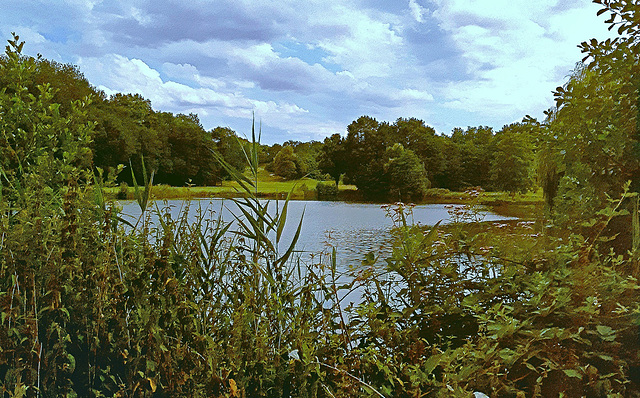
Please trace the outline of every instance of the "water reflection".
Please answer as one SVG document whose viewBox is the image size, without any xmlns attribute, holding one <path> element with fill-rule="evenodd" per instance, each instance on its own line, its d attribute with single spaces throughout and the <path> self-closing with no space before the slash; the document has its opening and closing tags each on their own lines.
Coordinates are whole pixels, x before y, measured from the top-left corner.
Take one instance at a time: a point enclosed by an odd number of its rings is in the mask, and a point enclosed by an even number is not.
<svg viewBox="0 0 640 398">
<path fill-rule="evenodd" d="M 336 247 L 339 266 L 359 264 L 367 253 L 374 252 L 377 257 L 384 258 L 390 255 L 392 238 L 390 232 L 393 222 L 385 210 L 379 204 L 309 201 L 289 201 L 287 223 L 283 232 L 283 246 L 288 246 L 296 231 L 300 218 L 303 217 L 303 224 L 296 248 L 299 252 L 303 261 L 312 260 L 314 254 L 331 252 L 332 247 Z M 177 200 L 159 201 L 152 205 L 153 209 L 167 210 L 175 220 L 187 208 L 189 220 L 194 220 L 200 210 L 206 212 L 213 217 L 221 217 L 224 222 L 232 222 L 242 214 L 233 201 L 220 199 L 198 199 L 189 201 Z M 437 204 L 417 205 L 412 208 L 411 218 L 407 221 L 420 225 L 431 226 L 440 221 L 444 224 L 451 222 L 451 205 Z M 121 201 L 123 216 L 134 224 L 140 216 L 140 209 L 135 201 Z M 487 210 L 479 214 L 486 221 L 508 220 Z M 281 211 L 283 202 L 269 201 L 269 212 Z M 236 221 L 230 230 L 239 228 Z M 157 217 L 151 216 L 151 222 L 157 222 Z"/>
</svg>

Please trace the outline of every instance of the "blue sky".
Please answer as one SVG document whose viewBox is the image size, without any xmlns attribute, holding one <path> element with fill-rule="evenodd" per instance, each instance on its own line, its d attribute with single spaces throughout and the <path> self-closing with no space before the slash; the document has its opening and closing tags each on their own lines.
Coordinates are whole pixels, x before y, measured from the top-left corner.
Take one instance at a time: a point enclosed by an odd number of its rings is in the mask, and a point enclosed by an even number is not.
<svg viewBox="0 0 640 398">
<path fill-rule="evenodd" d="M 499 129 L 528 115 L 542 119 L 544 111 L 553 105 L 552 89 L 564 83 L 581 56 L 577 45 L 584 40 L 609 37 L 604 16 L 596 17 L 598 6 L 587 0 L 317 0 L 298 1 L 234 0 L 77 0 L 59 1 L 3 0 L 0 12 L 0 34 L 8 40 L 14 31 L 26 42 L 24 50 L 28 55 L 40 54 L 55 61 L 76 64 L 92 84 L 108 93 L 139 93 L 152 101 L 153 109 L 178 113 L 197 113 L 205 129 L 226 125 L 243 136 L 250 132 L 252 113 L 262 123 L 263 143 L 320 140 L 333 133 L 345 134 L 347 124 L 365 114 L 389 122 L 401 117 L 417 117 L 440 133 L 449 134 L 454 127 L 487 125 Z"/>
</svg>

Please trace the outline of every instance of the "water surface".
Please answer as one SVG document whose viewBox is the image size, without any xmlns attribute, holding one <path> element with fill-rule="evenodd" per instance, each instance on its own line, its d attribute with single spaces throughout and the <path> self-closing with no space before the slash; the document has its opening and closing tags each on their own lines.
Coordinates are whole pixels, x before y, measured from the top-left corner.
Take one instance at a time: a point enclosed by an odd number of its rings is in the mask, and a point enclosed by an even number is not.
<svg viewBox="0 0 640 398">
<path fill-rule="evenodd" d="M 310 256 L 312 253 L 329 252 L 331 247 L 335 247 L 341 264 L 349 262 L 359 262 L 367 253 L 372 252 L 383 257 L 390 252 L 391 230 L 394 221 L 387 215 L 390 208 L 385 208 L 379 204 L 355 203 L 323 201 L 289 201 L 287 222 L 283 234 L 283 246 L 287 246 L 292 239 L 301 217 L 303 221 L 300 235 L 296 249 Z M 226 199 L 196 199 L 189 201 L 178 200 L 158 201 L 151 208 L 169 208 L 173 217 L 177 217 L 182 209 L 188 206 L 190 218 L 195 218 L 198 209 L 211 212 L 217 218 L 220 214 L 225 222 L 234 222 L 234 214 L 238 216 L 242 214 L 233 201 Z M 412 207 L 407 222 L 431 227 L 438 222 L 445 224 L 451 222 L 451 205 L 439 204 L 429 204 Z M 140 215 L 140 209 L 135 201 L 122 201 L 123 212 L 126 218 L 134 223 Z M 495 221 L 509 219 L 486 210 L 481 213 L 483 221 Z M 276 201 L 270 201 L 270 211 L 276 211 Z M 237 229 L 238 224 L 235 223 L 231 230 Z M 283 202 L 280 201 L 278 205 L 281 210 Z"/>
</svg>

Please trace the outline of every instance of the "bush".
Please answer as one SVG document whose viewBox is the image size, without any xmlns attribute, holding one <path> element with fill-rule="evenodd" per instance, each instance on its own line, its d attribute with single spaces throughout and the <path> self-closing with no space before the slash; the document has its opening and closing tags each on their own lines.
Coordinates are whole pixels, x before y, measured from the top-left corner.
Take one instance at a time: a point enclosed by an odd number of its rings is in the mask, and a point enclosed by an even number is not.
<svg viewBox="0 0 640 398">
<path fill-rule="evenodd" d="M 116 199 L 123 200 L 131 199 L 129 198 L 128 192 L 129 188 L 127 183 L 126 182 L 122 182 L 119 186 L 119 190 L 117 194 L 116 195 Z"/>
<path fill-rule="evenodd" d="M 516 233 L 496 227 L 472 234 L 469 228 L 464 231 L 432 229 L 428 230 L 409 225 L 404 220 L 410 218 L 404 207 L 390 211 L 397 223 L 395 248 L 384 269 L 364 274 L 357 270 L 365 300 L 355 309 L 350 338 L 359 342 L 358 348 L 349 351 L 343 362 L 351 364 L 356 374 L 368 374 L 370 385 L 389 396 L 472 396 L 473 392 L 480 391 L 492 397 L 556 396 L 638 396 L 638 380 L 631 382 L 640 365 L 638 357 L 638 306 L 637 293 L 640 288 L 636 278 L 617 271 L 625 261 L 617 255 L 596 255 L 593 246 L 577 235 L 567 244 L 548 236 L 528 236 L 525 222 Z"/>
<path fill-rule="evenodd" d="M 332 200 L 337 198 L 339 190 L 337 186 L 333 183 L 327 183 L 319 182 L 316 186 L 316 190 L 318 199 L 323 200 Z"/>
</svg>

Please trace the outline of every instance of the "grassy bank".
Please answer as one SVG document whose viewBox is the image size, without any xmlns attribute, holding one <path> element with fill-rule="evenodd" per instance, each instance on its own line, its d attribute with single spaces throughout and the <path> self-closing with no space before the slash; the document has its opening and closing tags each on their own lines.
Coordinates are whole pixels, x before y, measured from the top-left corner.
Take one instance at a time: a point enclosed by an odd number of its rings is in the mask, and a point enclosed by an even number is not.
<svg viewBox="0 0 640 398">
<path fill-rule="evenodd" d="M 286 180 L 261 168 L 258 172 L 258 190 L 255 195 L 262 198 L 285 198 L 291 191 L 291 198 L 295 200 L 316 200 L 317 196 L 315 190 L 319 180 L 307 178 L 292 180 Z M 157 185 L 153 187 L 152 197 L 156 199 L 220 198 L 243 197 L 245 192 L 236 181 L 222 181 L 221 185 L 215 186 L 200 186 L 176 187 L 165 185 Z M 105 192 L 109 198 L 121 198 L 134 199 L 134 187 L 121 187 L 106 188 Z M 343 185 L 339 187 L 340 192 L 348 194 L 356 191 L 355 185 Z M 332 183 L 327 180 L 326 184 Z"/>
<path fill-rule="evenodd" d="M 541 190 L 524 194 L 513 194 L 506 192 L 481 192 L 477 195 L 474 191 L 458 192 L 435 188 L 427 191 L 427 195 L 421 203 L 428 204 L 466 204 L 473 202 L 490 207 L 501 215 L 526 218 L 535 213 L 539 213 L 543 206 L 543 200 Z M 261 198 L 284 199 L 290 191 L 292 200 L 317 200 L 316 185 L 322 181 L 309 178 L 286 180 L 260 168 L 258 174 L 258 190 L 255 195 Z M 245 193 L 236 181 L 223 181 L 219 186 L 199 186 L 177 187 L 165 185 L 155 185 L 152 190 L 152 198 L 157 199 L 224 198 L 243 197 Z M 363 201 L 355 185 L 340 184 L 337 199 L 345 201 Z M 109 199 L 134 199 L 134 187 L 111 187 L 104 190 Z M 325 184 L 331 184 L 331 181 L 324 181 Z"/>
</svg>

